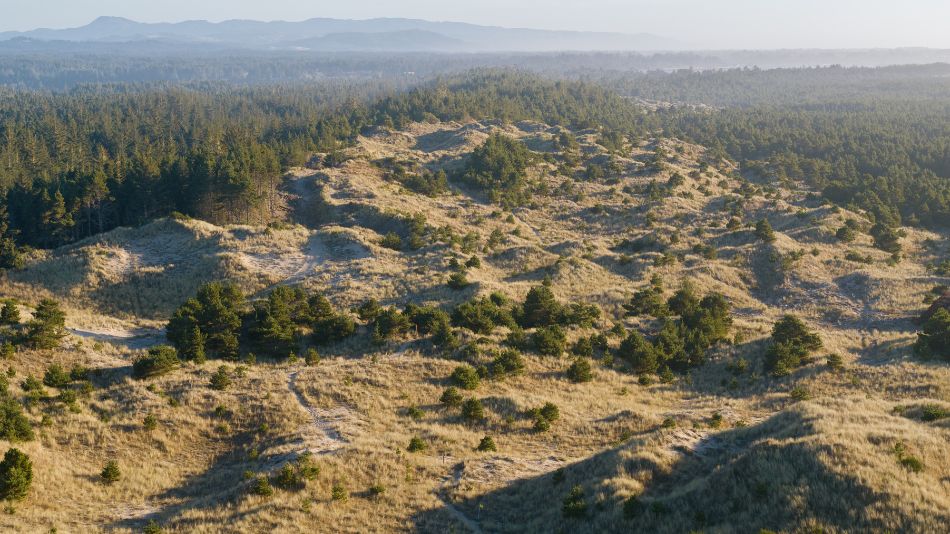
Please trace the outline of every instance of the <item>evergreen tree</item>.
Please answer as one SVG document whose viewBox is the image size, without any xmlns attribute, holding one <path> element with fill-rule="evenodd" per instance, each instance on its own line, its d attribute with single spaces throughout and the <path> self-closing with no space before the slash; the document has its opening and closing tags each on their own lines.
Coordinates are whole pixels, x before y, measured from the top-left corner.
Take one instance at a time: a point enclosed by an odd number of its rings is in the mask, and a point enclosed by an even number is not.
<svg viewBox="0 0 950 534">
<path fill-rule="evenodd" d="M 42 299 L 38 305 L 32 319 L 27 326 L 27 340 L 33 347 L 41 349 L 50 349 L 57 348 L 66 335 L 65 324 L 65 315 L 57 302 L 51 299 Z"/>
<path fill-rule="evenodd" d="M 0 462 L 0 499 L 23 500 L 27 495 L 33 480 L 33 468 L 31 459 L 24 453 L 15 448 L 9 448 Z"/>
</svg>

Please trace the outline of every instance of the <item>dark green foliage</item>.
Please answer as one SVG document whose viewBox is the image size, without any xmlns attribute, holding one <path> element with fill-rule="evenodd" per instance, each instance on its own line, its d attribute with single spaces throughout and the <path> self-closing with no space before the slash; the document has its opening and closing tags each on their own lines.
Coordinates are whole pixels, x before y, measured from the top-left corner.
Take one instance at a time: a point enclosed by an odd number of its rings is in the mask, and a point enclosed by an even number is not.
<svg viewBox="0 0 950 534">
<path fill-rule="evenodd" d="M 844 369 L 844 362 L 842 357 L 839 354 L 833 353 L 828 355 L 826 362 L 829 368 L 833 371 L 840 371 Z"/>
<path fill-rule="evenodd" d="M 327 298 L 320 294 L 311 296 L 307 300 L 308 317 L 312 328 L 312 338 L 316 344 L 327 344 L 340 341 L 354 334 L 356 330 L 356 323 L 350 315 L 344 312 L 337 312 Z"/>
<path fill-rule="evenodd" d="M 296 349 L 296 323 L 310 318 L 311 312 L 304 294 L 286 286 L 278 286 L 269 293 L 267 299 L 255 303 L 251 312 L 244 319 L 246 335 L 249 347 L 256 353 L 274 357 L 285 357 Z"/>
<path fill-rule="evenodd" d="M 0 309 L 0 326 L 15 326 L 19 324 L 21 319 L 19 309 L 15 302 L 7 300 L 3 305 L 2 309 Z"/>
<path fill-rule="evenodd" d="M 154 415 L 150 414 L 143 419 L 143 429 L 150 432 L 156 429 L 158 425 L 158 420 Z"/>
<path fill-rule="evenodd" d="M 522 309 L 522 313 L 520 322 L 523 327 L 527 328 L 553 325 L 559 323 L 562 313 L 562 306 L 556 299 L 549 286 L 543 285 L 539 285 L 530 289 L 525 299 Z"/>
<path fill-rule="evenodd" d="M 918 338 L 914 345 L 915 354 L 923 358 L 941 358 L 950 362 L 950 310 L 941 307 L 923 324 L 922 331 L 918 332 Z"/>
<path fill-rule="evenodd" d="M 856 231 L 848 226 L 843 226 L 837 230 L 835 235 L 838 240 L 845 243 L 849 243 L 854 241 L 856 237 Z"/>
<path fill-rule="evenodd" d="M 331 500 L 339 502 L 347 502 L 349 494 L 345 486 L 342 483 L 338 482 L 331 487 Z"/>
<path fill-rule="evenodd" d="M 531 336 L 532 344 L 539 354 L 551 356 L 560 356 L 564 351 L 566 347 L 566 336 L 563 329 L 558 325 L 554 325 L 538 328 Z"/>
<path fill-rule="evenodd" d="M 50 387 L 61 388 L 67 386 L 71 379 L 70 375 L 60 364 L 52 364 L 45 371 L 43 379 L 43 384 Z"/>
<path fill-rule="evenodd" d="M 760 239 L 767 242 L 773 242 L 776 238 L 771 225 L 767 219 L 763 218 L 758 221 L 755 226 L 755 235 Z"/>
<path fill-rule="evenodd" d="M 143 529 L 143 534 L 162 534 L 163 530 L 159 524 L 153 519 L 150 519 Z"/>
<path fill-rule="evenodd" d="M 33 479 L 33 467 L 31 459 L 23 452 L 15 448 L 9 448 L 0 462 L 0 500 L 4 499 L 14 501 L 24 499 L 28 493 Z"/>
<path fill-rule="evenodd" d="M 904 234 L 887 225 L 879 222 L 872 227 L 869 232 L 873 239 L 875 247 L 892 254 L 901 252 L 900 239 Z"/>
<path fill-rule="evenodd" d="M 682 371 L 702 364 L 709 349 L 717 343 L 728 340 L 732 322 L 729 303 L 719 294 L 711 293 L 699 300 L 691 284 L 685 283 L 667 302 L 664 307 L 668 312 L 680 316 L 675 319 L 666 319 L 652 344 L 639 332 L 631 332 L 621 344 L 616 354 L 629 363 L 634 371 L 642 375 L 653 373 L 662 365 Z"/>
<path fill-rule="evenodd" d="M 430 329 L 432 343 L 437 347 L 448 349 L 456 347 L 459 343 L 458 338 L 452 328 L 451 320 L 447 313 L 441 312 L 435 317 Z"/>
<path fill-rule="evenodd" d="M 373 327 L 373 337 L 375 342 L 380 343 L 388 339 L 400 337 L 408 332 L 412 325 L 407 315 L 394 308 L 386 308 L 375 319 Z"/>
<path fill-rule="evenodd" d="M 666 317 L 670 312 L 662 296 L 662 288 L 652 285 L 636 292 L 629 303 L 624 305 L 628 314 L 633 316 L 648 315 L 659 318 Z"/>
<path fill-rule="evenodd" d="M 528 197 L 525 187 L 526 170 L 534 159 L 532 153 L 520 142 L 501 134 L 493 134 L 470 155 L 461 178 L 471 185 L 488 193 L 491 200 L 507 207 L 521 206 L 527 203 Z"/>
<path fill-rule="evenodd" d="M 456 326 L 467 328 L 478 334 L 490 334 L 496 327 L 503 326 L 511 328 L 516 325 L 512 310 L 514 306 L 510 299 L 499 293 L 495 293 L 488 297 L 478 298 L 458 305 L 453 312 L 452 321 Z"/>
<path fill-rule="evenodd" d="M 258 475 L 255 479 L 251 486 L 251 492 L 256 495 L 266 497 L 273 495 L 273 489 L 267 477 L 263 475 Z"/>
<path fill-rule="evenodd" d="M 27 325 L 26 339 L 33 347 L 41 349 L 50 349 L 57 348 L 66 335 L 65 324 L 65 315 L 57 302 L 51 299 L 42 299 L 38 305 L 32 319 Z"/>
<path fill-rule="evenodd" d="M 463 419 L 468 422 L 477 422 L 485 418 L 484 408 L 480 400 L 473 397 L 464 401 L 461 406 L 461 414 Z"/>
<path fill-rule="evenodd" d="M 476 449 L 477 451 L 482 452 L 496 452 L 497 448 L 495 443 L 492 437 L 485 435 L 480 441 Z"/>
<path fill-rule="evenodd" d="M 211 376 L 209 382 L 210 388 L 220 391 L 227 389 L 231 384 L 230 371 L 227 366 L 221 365 Z"/>
<path fill-rule="evenodd" d="M 580 337 L 571 348 L 571 352 L 574 356 L 588 358 L 592 357 L 594 354 L 594 348 L 593 343 L 590 337 Z"/>
<path fill-rule="evenodd" d="M 32 440 L 34 437 L 32 426 L 23 411 L 22 407 L 5 389 L 0 392 L 0 438 L 11 442 L 26 441 Z"/>
<path fill-rule="evenodd" d="M 111 484 L 117 481 L 121 478 L 121 472 L 118 463 L 114 460 L 110 460 L 103 469 L 100 474 L 100 478 L 107 484 Z"/>
<path fill-rule="evenodd" d="M 511 376 L 520 374 L 524 371 L 525 365 L 521 355 L 515 350 L 511 349 L 507 349 L 502 351 L 499 355 L 494 358 L 490 366 L 491 375 L 495 378 L 503 378 L 507 376 Z"/>
<path fill-rule="evenodd" d="M 396 233 L 392 231 L 386 233 L 380 242 L 380 246 L 387 248 L 398 251 L 402 250 L 403 246 L 403 242 L 401 237 Z"/>
<path fill-rule="evenodd" d="M 563 500 L 562 513 L 564 517 L 573 519 L 587 516 L 587 505 L 583 488 L 579 485 L 575 485 L 571 490 L 567 497 Z"/>
<path fill-rule="evenodd" d="M 308 451 L 303 453 L 294 462 L 285 464 L 277 471 L 277 475 L 274 479 L 274 484 L 279 488 L 285 490 L 294 491 L 302 489 L 306 486 L 308 481 L 315 479 L 320 472 L 320 467 L 316 465 L 313 460 L 313 454 Z"/>
<path fill-rule="evenodd" d="M 461 290 L 469 286 L 470 284 L 464 272 L 455 272 L 450 275 L 447 284 L 451 289 L 457 290 Z"/>
<path fill-rule="evenodd" d="M 175 311 L 166 328 L 166 337 L 184 355 L 195 357 L 201 355 L 194 345 L 195 341 L 194 328 L 198 328 L 204 340 L 204 348 L 208 355 L 220 358 L 235 359 L 238 353 L 239 343 L 239 335 L 242 324 L 241 315 L 244 311 L 245 300 L 243 295 L 236 285 L 213 282 L 199 288 L 195 298 L 189 299 Z"/>
<path fill-rule="evenodd" d="M 363 302 L 357 309 L 357 314 L 360 320 L 367 322 L 372 321 L 383 311 L 383 309 L 374 297 Z"/>
<path fill-rule="evenodd" d="M 639 374 L 656 372 L 658 365 L 658 359 L 656 351 L 651 343 L 639 332 L 634 330 L 622 341 L 617 353 L 618 356 L 629 363 L 635 373 Z"/>
<path fill-rule="evenodd" d="M 428 444 L 420 437 L 415 436 L 411 438 L 409 443 L 407 447 L 407 452 L 420 452 L 424 451 L 428 448 Z"/>
<path fill-rule="evenodd" d="M 800 319 L 792 315 L 785 315 L 774 325 L 770 345 L 765 354 L 766 367 L 777 376 L 785 375 L 804 363 L 805 358 L 812 352 L 821 348 L 822 344 L 820 337 L 809 329 Z"/>
<path fill-rule="evenodd" d="M 405 309 L 404 314 L 415 327 L 416 331 L 422 335 L 430 335 L 434 345 L 438 347 L 451 348 L 457 345 L 458 341 L 452 329 L 449 315 L 444 311 L 432 306 L 419 306 L 410 303 Z"/>
<path fill-rule="evenodd" d="M 549 421 L 553 422 L 559 419 L 560 414 L 559 409 L 556 405 L 550 402 L 546 402 L 539 410 L 540 416 Z"/>
<path fill-rule="evenodd" d="M 950 409 L 948 409 L 936 404 L 929 404 L 922 407 L 921 414 L 921 420 L 929 422 L 946 418 L 950 418 Z"/>
<path fill-rule="evenodd" d="M 189 333 L 182 339 L 181 344 L 180 353 L 184 359 L 193 361 L 198 364 L 204 363 L 206 359 L 205 347 L 207 339 L 198 326 L 194 325 Z"/>
<path fill-rule="evenodd" d="M 315 366 L 319 364 L 321 360 L 320 353 L 315 349 L 311 348 L 307 350 L 305 357 L 305 361 L 306 365 L 311 366 Z"/>
<path fill-rule="evenodd" d="M 461 405 L 463 401 L 463 397 L 456 387 L 452 386 L 446 388 L 440 398 L 440 402 L 445 405 L 451 407 L 457 407 Z"/>
<path fill-rule="evenodd" d="M 577 358 L 566 371 L 566 376 L 573 382 L 580 383 L 593 381 L 593 376 L 590 361 L 585 358 Z"/>
<path fill-rule="evenodd" d="M 480 379 L 479 375 L 475 369 L 468 365 L 458 365 L 453 371 L 451 377 L 454 382 L 460 387 L 467 390 L 473 390 L 478 387 Z"/>
<path fill-rule="evenodd" d="M 166 345 L 159 345 L 150 349 L 146 355 L 139 358 L 133 363 L 132 376 L 141 379 L 162 375 L 175 369 L 180 365 L 180 361 L 174 348 Z"/>
</svg>

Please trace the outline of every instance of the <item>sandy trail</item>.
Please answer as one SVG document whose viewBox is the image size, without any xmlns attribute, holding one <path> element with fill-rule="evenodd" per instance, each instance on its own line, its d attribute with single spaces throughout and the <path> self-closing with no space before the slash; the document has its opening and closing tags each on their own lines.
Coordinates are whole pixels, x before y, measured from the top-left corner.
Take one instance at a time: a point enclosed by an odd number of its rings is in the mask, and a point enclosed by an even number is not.
<svg viewBox="0 0 950 534">
<path fill-rule="evenodd" d="M 339 425 L 352 419 L 354 415 L 351 409 L 342 406 L 331 410 L 324 410 L 312 407 L 297 384 L 299 370 L 290 373 L 288 380 L 288 387 L 296 398 L 301 407 L 305 409 L 310 416 L 312 421 L 301 429 L 301 434 L 310 452 L 320 455 L 334 453 L 346 446 L 347 441 L 338 430 Z"/>
<path fill-rule="evenodd" d="M 165 329 L 149 328 L 111 328 L 71 327 L 66 330 L 71 334 L 86 340 L 109 343 L 118 346 L 123 346 L 130 349 L 145 349 L 163 343 L 165 339 Z"/>
</svg>

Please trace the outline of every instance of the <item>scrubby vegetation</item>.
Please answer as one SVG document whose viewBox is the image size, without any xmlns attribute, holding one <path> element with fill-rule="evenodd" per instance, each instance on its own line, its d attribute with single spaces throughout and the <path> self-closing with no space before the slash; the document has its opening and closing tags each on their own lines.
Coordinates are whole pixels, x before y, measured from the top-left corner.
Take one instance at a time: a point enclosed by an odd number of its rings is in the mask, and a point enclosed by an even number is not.
<svg viewBox="0 0 950 534">
<path fill-rule="evenodd" d="M 0 530 L 138 531 L 297 530 L 303 525 L 329 525 L 340 531 L 777 531 L 936 531 L 950 519 L 940 487 L 947 475 L 948 313 L 943 202 L 940 125 L 917 114 L 920 132 L 899 121 L 896 132 L 881 132 L 872 117 L 889 117 L 883 102 L 802 104 L 793 111 L 762 102 L 743 109 L 727 93 L 777 93 L 793 73 L 731 72 L 643 74 L 637 88 L 621 73 L 588 78 L 630 94 L 690 97 L 712 87 L 721 108 L 625 97 L 594 82 L 551 81 L 519 72 L 485 70 L 408 87 L 352 89 L 345 100 L 322 87 L 96 87 L 60 94 L 0 93 L 0 198 L 0 386 L 0 441 L 15 459 L 0 465 L 0 487 L 22 487 L 27 464 L 34 478 L 27 491 L 6 490 L 13 513 L 0 514 Z M 853 137 L 878 147 L 847 154 L 842 139 Z M 799 77 L 844 76 L 836 69 L 816 69 Z M 65 119 L 85 112 L 82 125 Z"/>
</svg>

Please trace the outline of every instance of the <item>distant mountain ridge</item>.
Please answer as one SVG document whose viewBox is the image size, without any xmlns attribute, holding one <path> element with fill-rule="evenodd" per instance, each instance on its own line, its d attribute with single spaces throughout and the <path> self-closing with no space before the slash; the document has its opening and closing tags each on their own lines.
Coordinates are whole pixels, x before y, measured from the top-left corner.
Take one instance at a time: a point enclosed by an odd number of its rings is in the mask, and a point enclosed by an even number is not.
<svg viewBox="0 0 950 534">
<path fill-rule="evenodd" d="M 518 51 L 533 52 L 567 50 L 577 51 L 670 50 L 682 48 L 681 44 L 671 39 L 645 33 L 635 34 L 507 28 L 452 22 L 438 22 L 415 19 L 385 18 L 358 20 L 315 18 L 297 22 L 277 21 L 228 20 L 217 23 L 201 20 L 172 23 L 143 23 L 119 17 L 100 17 L 85 26 L 63 29 L 38 29 L 22 32 L 0 32 L 0 42 L 21 38 L 40 41 L 114 42 L 158 41 L 176 43 L 205 44 L 240 48 L 259 49 L 371 50 L 422 51 Z"/>
</svg>

